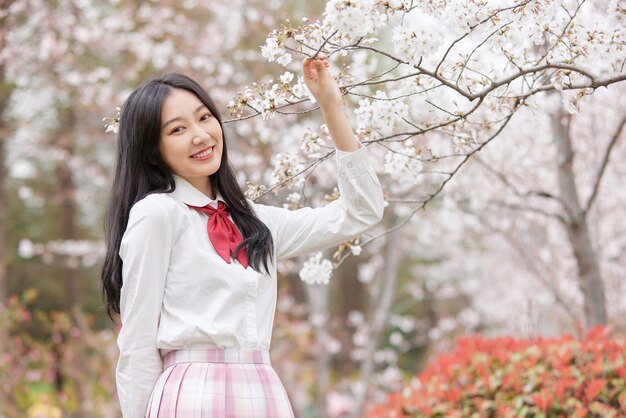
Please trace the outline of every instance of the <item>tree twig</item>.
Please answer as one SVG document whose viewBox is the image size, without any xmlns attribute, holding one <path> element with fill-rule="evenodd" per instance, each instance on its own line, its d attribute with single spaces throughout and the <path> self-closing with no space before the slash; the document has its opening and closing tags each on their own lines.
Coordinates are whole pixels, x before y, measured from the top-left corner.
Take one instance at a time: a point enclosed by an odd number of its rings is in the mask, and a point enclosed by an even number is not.
<svg viewBox="0 0 626 418">
<path fill-rule="evenodd" d="M 594 202 L 597 196 L 600 184 L 607 167 L 611 152 L 620 137 L 625 124 L 626 124 L 626 116 L 624 116 L 619 123 L 618 126 L 607 147 L 597 173 L 595 177 L 594 185 L 590 196 L 583 210 L 583 216 L 586 216 Z"/>
</svg>

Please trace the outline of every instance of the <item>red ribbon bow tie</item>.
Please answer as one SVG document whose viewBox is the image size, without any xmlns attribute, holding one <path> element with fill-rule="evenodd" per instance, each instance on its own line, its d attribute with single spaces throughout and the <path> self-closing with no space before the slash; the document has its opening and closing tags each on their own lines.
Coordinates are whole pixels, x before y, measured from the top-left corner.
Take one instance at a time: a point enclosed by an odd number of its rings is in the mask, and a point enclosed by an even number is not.
<svg viewBox="0 0 626 418">
<path fill-rule="evenodd" d="M 230 265 L 231 254 L 239 244 L 243 241 L 243 237 L 232 221 L 228 218 L 229 210 L 225 202 L 219 200 L 217 208 L 207 205 L 203 207 L 192 206 L 188 204 L 189 207 L 205 213 L 210 216 L 207 222 L 207 231 L 210 240 L 219 255 Z M 248 268 L 248 262 L 245 245 L 238 253 L 236 258 L 243 267 Z"/>
</svg>

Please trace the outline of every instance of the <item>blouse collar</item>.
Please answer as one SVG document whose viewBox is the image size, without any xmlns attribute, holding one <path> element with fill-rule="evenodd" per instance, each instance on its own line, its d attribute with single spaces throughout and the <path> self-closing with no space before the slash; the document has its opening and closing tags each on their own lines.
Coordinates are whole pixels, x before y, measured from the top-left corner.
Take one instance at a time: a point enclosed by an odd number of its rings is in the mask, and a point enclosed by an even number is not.
<svg viewBox="0 0 626 418">
<path fill-rule="evenodd" d="M 176 186 L 175 190 L 170 194 L 177 200 L 179 200 L 189 205 L 202 207 L 210 204 L 214 207 L 217 207 L 217 201 L 220 200 L 224 201 L 223 197 L 218 189 L 216 196 L 216 199 L 212 199 L 204 194 L 183 178 L 178 175 L 173 174 Z"/>
</svg>

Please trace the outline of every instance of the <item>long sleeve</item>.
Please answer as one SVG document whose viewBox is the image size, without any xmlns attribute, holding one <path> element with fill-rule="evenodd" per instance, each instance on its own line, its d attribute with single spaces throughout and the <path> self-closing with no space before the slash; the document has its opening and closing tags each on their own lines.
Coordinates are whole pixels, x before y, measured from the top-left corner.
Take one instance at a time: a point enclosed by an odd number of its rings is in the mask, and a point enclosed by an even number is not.
<svg viewBox="0 0 626 418">
<path fill-rule="evenodd" d="M 150 195 L 135 204 L 131 210 L 127 227 L 122 239 L 119 256 L 123 259 L 123 284 L 121 289 L 120 310 L 121 328 L 117 339 L 120 355 L 116 369 L 116 384 L 122 412 L 124 418 L 144 418 L 150 394 L 154 384 L 162 371 L 162 362 L 156 345 L 156 341 L 165 284 L 173 238 L 172 222 L 166 208 L 159 205 L 163 202 L 156 196 Z"/>
<path fill-rule="evenodd" d="M 326 205 L 318 208 L 305 207 L 293 211 L 280 207 L 258 204 L 253 204 L 257 209 L 264 212 L 270 229 L 273 234 L 277 260 L 293 257 L 314 252 L 340 244 L 364 232 L 382 220 L 384 209 L 384 200 L 382 188 L 374 169 L 368 160 L 366 147 L 362 143 L 357 151 L 348 152 L 337 150 L 338 186 L 340 197 Z"/>
</svg>

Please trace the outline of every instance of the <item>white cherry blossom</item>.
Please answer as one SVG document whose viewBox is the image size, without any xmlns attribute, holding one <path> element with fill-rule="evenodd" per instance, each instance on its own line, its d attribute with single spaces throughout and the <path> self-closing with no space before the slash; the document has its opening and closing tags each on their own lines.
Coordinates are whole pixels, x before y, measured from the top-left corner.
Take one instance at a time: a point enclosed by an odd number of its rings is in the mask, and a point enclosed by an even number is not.
<svg viewBox="0 0 626 418">
<path fill-rule="evenodd" d="M 308 259 L 303 265 L 299 273 L 300 279 L 306 283 L 311 284 L 328 284 L 332 273 L 332 263 L 328 260 L 323 258 L 322 252 L 317 252 Z"/>
</svg>

